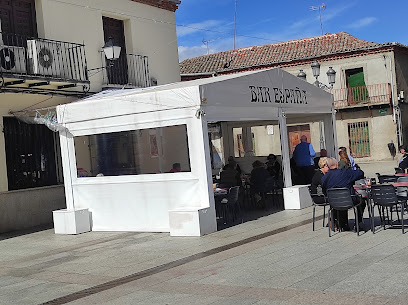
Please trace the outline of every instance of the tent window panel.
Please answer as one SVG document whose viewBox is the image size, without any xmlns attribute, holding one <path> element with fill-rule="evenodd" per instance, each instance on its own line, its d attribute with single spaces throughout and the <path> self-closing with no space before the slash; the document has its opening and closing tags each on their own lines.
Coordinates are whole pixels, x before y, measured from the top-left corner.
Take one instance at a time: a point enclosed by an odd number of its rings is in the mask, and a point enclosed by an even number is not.
<svg viewBox="0 0 408 305">
<path fill-rule="evenodd" d="M 186 125 L 171 126 L 156 128 L 135 130 L 101 134 L 75 137 L 74 140 L 78 177 L 113 176 L 165 173 L 173 172 L 172 168 L 174 164 L 178 163 L 181 167 L 175 171 L 187 172 L 191 171 L 189 156 L 189 151 Z"/>
</svg>

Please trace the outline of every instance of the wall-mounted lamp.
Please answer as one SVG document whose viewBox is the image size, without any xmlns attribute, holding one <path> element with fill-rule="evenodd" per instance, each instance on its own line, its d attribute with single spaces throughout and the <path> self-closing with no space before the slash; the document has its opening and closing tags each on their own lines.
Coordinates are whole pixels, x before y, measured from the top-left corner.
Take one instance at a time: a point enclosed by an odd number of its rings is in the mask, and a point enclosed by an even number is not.
<svg viewBox="0 0 408 305">
<path fill-rule="evenodd" d="M 109 39 L 102 48 L 103 51 L 105 55 L 108 60 L 116 60 L 120 57 L 121 47 L 111 38 L 113 37 L 109 37 Z"/>
<path fill-rule="evenodd" d="M 100 67 L 86 70 L 89 72 L 89 71 L 102 70 L 108 67 L 111 67 L 114 61 L 120 58 L 121 48 L 112 38 L 113 37 L 109 37 L 108 41 L 106 42 L 102 48 L 104 54 L 109 63 L 107 67 L 105 66 Z M 96 71 L 93 75 L 99 72 L 100 71 Z"/>
<path fill-rule="evenodd" d="M 304 80 L 305 82 L 306 80 L 306 74 L 301 68 L 297 76 L 297 77 Z"/>
<path fill-rule="evenodd" d="M 318 87 L 323 89 L 328 90 L 332 89 L 335 82 L 336 72 L 332 67 L 329 67 L 329 69 L 326 74 L 327 74 L 328 80 L 330 87 L 327 86 L 322 83 L 318 80 L 318 78 L 320 75 L 320 64 L 316 59 L 311 65 L 313 75 L 316 79 L 314 83 L 314 85 Z M 306 80 L 306 73 L 302 70 L 300 70 L 297 76 L 298 77 L 304 80 Z"/>
</svg>

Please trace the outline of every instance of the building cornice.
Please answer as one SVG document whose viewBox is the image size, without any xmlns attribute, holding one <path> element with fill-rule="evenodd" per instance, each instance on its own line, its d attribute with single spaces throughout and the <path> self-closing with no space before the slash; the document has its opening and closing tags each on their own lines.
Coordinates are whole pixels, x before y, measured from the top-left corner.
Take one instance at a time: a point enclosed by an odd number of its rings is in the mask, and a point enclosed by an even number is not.
<svg viewBox="0 0 408 305">
<path fill-rule="evenodd" d="M 131 1 L 139 3 L 144 4 L 162 9 L 163 9 L 174 12 L 178 9 L 178 5 L 182 2 L 179 0 L 131 0 Z"/>
</svg>

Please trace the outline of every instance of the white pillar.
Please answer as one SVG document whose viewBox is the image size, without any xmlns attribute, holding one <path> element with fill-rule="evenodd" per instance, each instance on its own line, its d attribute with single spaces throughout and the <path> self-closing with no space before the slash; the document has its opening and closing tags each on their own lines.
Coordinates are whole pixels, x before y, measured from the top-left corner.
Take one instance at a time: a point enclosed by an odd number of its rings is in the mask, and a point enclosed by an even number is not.
<svg viewBox="0 0 408 305">
<path fill-rule="evenodd" d="M 289 152 L 288 133 L 287 131 L 286 116 L 284 112 L 280 107 L 279 109 L 279 118 L 280 140 L 281 144 L 282 160 L 283 173 L 284 183 L 284 187 L 288 187 L 292 186 L 291 173 L 290 163 Z"/>
<path fill-rule="evenodd" d="M 325 147 L 327 151 L 329 157 L 337 158 L 338 145 L 337 144 L 336 123 L 335 109 L 331 114 L 328 114 L 324 115 L 324 128 L 326 147 Z"/>
<path fill-rule="evenodd" d="M 253 142 L 252 135 L 251 127 L 243 127 L 242 130 L 242 139 L 243 145 L 245 152 L 245 157 L 254 156 L 253 146 Z"/>
</svg>

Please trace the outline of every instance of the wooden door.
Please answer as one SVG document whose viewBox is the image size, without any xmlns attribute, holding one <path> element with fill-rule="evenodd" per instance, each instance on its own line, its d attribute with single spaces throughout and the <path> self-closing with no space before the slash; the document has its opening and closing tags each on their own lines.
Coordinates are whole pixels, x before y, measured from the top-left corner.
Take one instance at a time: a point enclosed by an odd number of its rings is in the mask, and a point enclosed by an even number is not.
<svg viewBox="0 0 408 305">
<path fill-rule="evenodd" d="M 128 83 L 128 71 L 126 55 L 125 39 L 124 30 L 124 26 L 123 21 L 107 17 L 103 17 L 103 27 L 105 44 L 111 37 L 121 48 L 121 53 L 119 59 L 115 60 L 110 63 L 108 62 L 106 63 L 108 67 L 107 70 L 109 84 L 115 84 L 124 85 Z"/>
<path fill-rule="evenodd" d="M 308 123 L 304 125 L 288 126 L 289 147 L 290 154 L 293 154 L 294 148 L 295 150 L 296 145 L 300 143 L 300 139 L 303 134 L 307 137 L 307 142 L 311 143 L 309 142 L 311 141 L 310 134 L 310 127 Z"/>
<path fill-rule="evenodd" d="M 0 13 L 1 27 L 3 42 L 6 45 L 11 45 L 20 46 L 25 45 L 26 39 L 17 39 L 12 35 L 6 35 L 9 34 L 15 34 L 31 38 L 32 37 L 37 37 L 36 17 L 35 8 L 35 0 L 0 0 Z"/>
</svg>

